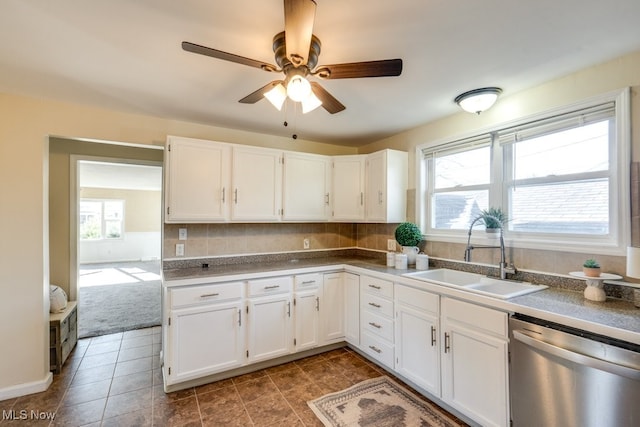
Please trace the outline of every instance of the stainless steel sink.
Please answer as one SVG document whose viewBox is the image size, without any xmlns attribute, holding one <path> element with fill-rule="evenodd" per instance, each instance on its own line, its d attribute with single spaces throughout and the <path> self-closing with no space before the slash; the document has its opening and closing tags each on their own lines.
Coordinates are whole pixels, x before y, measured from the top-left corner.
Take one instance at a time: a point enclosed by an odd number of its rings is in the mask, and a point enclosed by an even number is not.
<svg viewBox="0 0 640 427">
<path fill-rule="evenodd" d="M 506 280 L 484 276 L 479 274 L 447 269 L 430 270 L 402 274 L 404 276 L 419 280 L 466 290 L 476 293 L 504 299 L 508 299 L 514 297 L 542 290 L 548 287 L 544 285 L 537 285 L 525 282 Z"/>
</svg>

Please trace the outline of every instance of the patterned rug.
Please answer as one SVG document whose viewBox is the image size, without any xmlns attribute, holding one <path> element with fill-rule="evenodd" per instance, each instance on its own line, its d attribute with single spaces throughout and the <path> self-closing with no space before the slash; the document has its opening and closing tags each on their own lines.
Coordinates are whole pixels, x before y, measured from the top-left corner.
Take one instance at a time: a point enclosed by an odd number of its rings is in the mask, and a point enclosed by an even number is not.
<svg viewBox="0 0 640 427">
<path fill-rule="evenodd" d="M 417 427 L 423 427 L 440 426 L 444 427 L 465 425 L 436 406 L 422 399 L 393 381 L 388 376 L 367 380 L 340 392 L 332 393 L 307 403 L 325 426 L 335 427 L 339 426 L 394 427 L 406 426 Z"/>
</svg>

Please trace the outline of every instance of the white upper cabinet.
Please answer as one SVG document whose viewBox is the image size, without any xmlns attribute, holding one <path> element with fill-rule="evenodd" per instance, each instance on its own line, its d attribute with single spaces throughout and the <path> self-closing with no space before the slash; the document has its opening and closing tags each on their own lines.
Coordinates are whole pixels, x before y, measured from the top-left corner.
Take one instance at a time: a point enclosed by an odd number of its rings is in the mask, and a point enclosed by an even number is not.
<svg viewBox="0 0 640 427">
<path fill-rule="evenodd" d="M 232 179 L 233 190 L 231 196 L 231 219 L 239 221 L 279 221 L 281 212 L 282 180 L 282 151 L 246 146 L 233 146 Z"/>
<path fill-rule="evenodd" d="M 365 173 L 366 155 L 346 155 L 332 157 L 332 207 L 331 221 L 363 221 L 365 218 L 365 206 L 364 202 L 365 194 Z"/>
<path fill-rule="evenodd" d="M 330 158 L 326 156 L 303 153 L 285 152 L 284 157 L 283 188 L 283 212 L 282 219 L 290 221 L 328 221 L 330 210 Z"/>
<path fill-rule="evenodd" d="M 406 152 L 386 149 L 367 156 L 366 185 L 365 199 L 366 203 L 366 221 L 373 222 L 400 223 L 406 220 L 406 194 L 408 175 L 408 156 Z"/>
<path fill-rule="evenodd" d="M 407 153 L 393 150 L 385 150 L 367 155 L 327 156 L 172 136 L 168 136 L 165 163 L 165 223 L 247 222 L 271 222 L 288 221 L 311 222 L 327 221 L 346 222 L 402 222 L 406 220 Z"/>
<path fill-rule="evenodd" d="M 223 221 L 228 219 L 228 207 L 230 187 L 230 171 L 231 147 L 226 144 L 202 140 L 170 136 L 167 140 L 167 147 L 165 163 L 165 222 L 200 222 Z"/>
</svg>

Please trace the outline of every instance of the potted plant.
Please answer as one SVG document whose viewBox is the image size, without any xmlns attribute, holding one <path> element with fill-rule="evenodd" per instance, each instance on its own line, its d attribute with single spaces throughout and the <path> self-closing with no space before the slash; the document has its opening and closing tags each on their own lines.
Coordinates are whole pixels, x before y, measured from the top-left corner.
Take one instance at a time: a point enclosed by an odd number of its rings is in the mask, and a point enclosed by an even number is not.
<svg viewBox="0 0 640 427">
<path fill-rule="evenodd" d="M 491 207 L 481 211 L 480 216 L 485 227 L 485 231 L 488 233 L 497 233 L 503 227 L 507 220 L 506 214 L 502 210 L 501 208 Z"/>
<path fill-rule="evenodd" d="M 395 231 L 395 239 L 402 247 L 402 252 L 407 255 L 408 260 L 408 264 L 415 264 L 416 256 L 419 251 L 418 245 L 422 240 L 422 234 L 419 228 L 416 224 L 409 222 L 399 224 Z"/>
<path fill-rule="evenodd" d="M 601 273 L 600 266 L 598 262 L 594 259 L 587 259 L 583 264 L 583 272 L 585 276 L 590 277 L 599 277 Z"/>
</svg>

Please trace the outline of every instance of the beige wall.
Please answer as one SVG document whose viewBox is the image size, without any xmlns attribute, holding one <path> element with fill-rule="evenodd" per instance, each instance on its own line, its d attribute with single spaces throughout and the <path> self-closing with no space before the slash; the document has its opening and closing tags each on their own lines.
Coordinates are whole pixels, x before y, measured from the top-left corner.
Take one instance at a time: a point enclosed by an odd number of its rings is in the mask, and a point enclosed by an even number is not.
<svg viewBox="0 0 640 427">
<path fill-rule="evenodd" d="M 49 141 L 48 136 L 60 136 L 72 139 L 89 139 L 162 146 L 168 134 L 324 154 L 354 154 L 356 149 L 273 136 L 108 110 L 68 103 L 0 93 L 0 228 L 3 238 L 0 244 L 0 291 L 4 297 L 0 301 L 0 324 L 11 325 L 0 329 L 0 341 L 4 343 L 0 368 L 0 397 L 26 390 L 34 391 L 44 386 L 49 378 L 48 359 L 48 343 L 49 227 L 58 241 L 59 234 L 68 233 L 68 216 L 52 212 L 52 221 L 49 225 Z M 68 253 L 54 245 L 52 255 L 60 252 L 63 259 L 68 258 Z M 68 197 L 63 194 L 55 202 L 68 205 Z M 65 269 L 69 265 L 63 261 L 55 263 L 55 267 Z M 58 189 L 63 193 L 68 192 L 68 187 Z"/>
<path fill-rule="evenodd" d="M 111 199 L 124 200 L 125 206 L 125 210 L 124 223 L 126 232 L 161 232 L 162 195 L 161 191 L 153 191 L 114 189 L 93 188 L 80 188 L 80 198 L 97 199 Z"/>
</svg>

